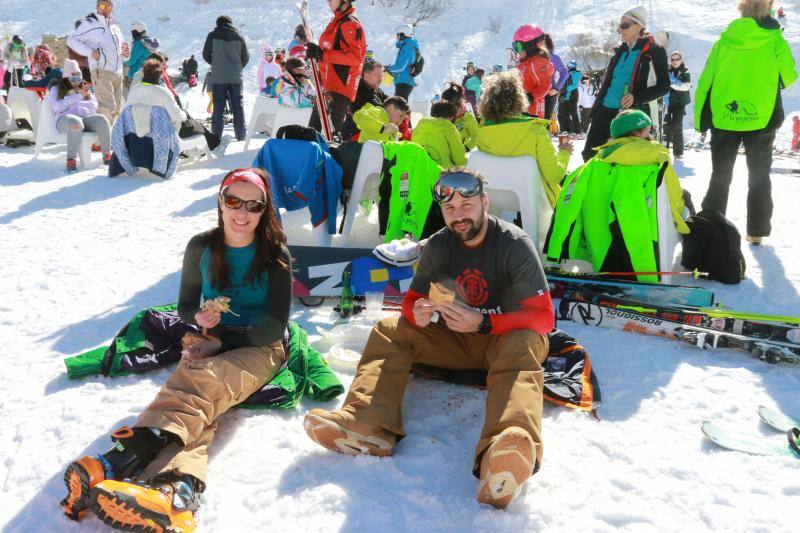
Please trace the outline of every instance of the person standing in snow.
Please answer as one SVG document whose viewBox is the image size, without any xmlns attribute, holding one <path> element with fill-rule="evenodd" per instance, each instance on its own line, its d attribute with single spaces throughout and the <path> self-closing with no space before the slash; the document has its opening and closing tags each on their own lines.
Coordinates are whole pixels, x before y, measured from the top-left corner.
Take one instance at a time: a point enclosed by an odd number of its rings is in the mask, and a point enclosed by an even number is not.
<svg viewBox="0 0 800 533">
<path fill-rule="evenodd" d="M 127 73 L 124 80 L 123 91 L 126 100 L 128 95 L 133 79 L 142 67 L 144 63 L 159 47 L 159 43 L 158 39 L 152 38 L 147 34 L 147 25 L 143 22 L 134 22 L 131 26 L 131 31 L 133 42 L 131 49 L 130 57 L 126 60 L 124 64 L 127 68 Z"/>
<path fill-rule="evenodd" d="M 446 368 L 479 368 L 488 370 L 485 418 L 470 470 L 479 479 L 476 500 L 504 510 L 520 492 L 525 482 L 540 467 L 542 458 L 541 417 L 543 405 L 542 365 L 548 353 L 547 333 L 554 327 L 553 309 L 548 287 L 533 240 L 518 227 L 488 214 L 489 202 L 482 175 L 464 167 L 443 171 L 432 193 L 441 207 L 446 227 L 428 239 L 409 290 L 404 299 L 401 316 L 384 319 L 374 326 L 343 406 L 337 410 L 311 409 L 305 416 L 304 427 L 311 440 L 332 451 L 352 455 L 392 456 L 396 443 L 406 436 L 400 411 L 412 364 L 419 363 Z"/>
<path fill-rule="evenodd" d="M 222 138 L 224 126 L 223 113 L 226 107 L 226 102 L 230 106 L 233 116 L 235 136 L 238 141 L 244 140 L 246 136 L 246 129 L 243 102 L 243 71 L 249 60 L 249 55 L 244 37 L 234 28 L 232 19 L 225 14 L 217 18 L 215 29 L 209 33 L 206 39 L 203 51 L 203 58 L 211 67 L 213 105 L 212 116 L 212 133 Z"/>
<path fill-rule="evenodd" d="M 739 147 L 743 143 L 748 166 L 747 239 L 752 245 L 760 244 L 763 238 L 770 235 L 773 210 L 770 175 L 775 134 L 785 118 L 780 91 L 794 84 L 798 76 L 795 60 L 776 20 L 769 15 L 773 0 L 738 0 L 738 8 L 742 17 L 732 21 L 712 47 L 704 69 L 698 81 L 695 99 L 695 126 L 701 132 L 711 131 L 712 173 L 708 189 L 702 204 L 703 209 L 710 209 L 726 214 L 729 190 Z"/>
<path fill-rule="evenodd" d="M 590 120 L 591 111 L 595 102 L 595 92 L 589 76 L 583 76 L 578 87 L 578 104 L 580 115 L 581 126 L 583 133 L 589 130 L 591 118 Z"/>
<path fill-rule="evenodd" d="M 98 103 L 98 113 L 106 117 L 111 125 L 120 113 L 123 96 L 123 48 L 124 40 L 122 32 L 118 25 L 114 23 L 112 16 L 114 8 L 114 0 L 97 0 L 96 11 L 87 15 L 73 33 L 67 39 L 67 45 L 80 55 L 87 57 L 92 75 L 92 82 Z"/>
<path fill-rule="evenodd" d="M 273 205 L 269 179 L 262 170 L 236 169 L 224 177 L 217 196 L 218 227 L 192 237 L 184 254 L 177 313 L 184 322 L 203 328 L 204 334 L 186 334 L 182 359 L 133 427 L 125 426 L 111 433 L 113 447 L 102 455 L 81 457 L 68 465 L 64 477 L 68 493 L 60 505 L 70 519 L 79 520 L 90 507 L 98 518 L 113 528 L 132 531 L 165 531 L 189 533 L 196 529 L 195 513 L 199 507 L 198 496 L 206 488 L 208 448 L 215 436 L 218 418 L 272 380 L 287 360 L 282 341 L 288 322 L 292 291 L 291 257 Z M 208 304 L 222 295 L 229 297 L 230 314 Z"/>
<path fill-rule="evenodd" d="M 330 115 L 332 129 L 335 134 L 339 135 L 350 105 L 355 99 L 367 49 L 365 31 L 359 19 L 355 14 L 354 0 L 327 0 L 328 5 L 334 16 L 320 37 L 319 44 L 309 42 L 306 46 L 306 54 L 307 58 L 319 61 L 319 68 L 323 86 L 329 100 L 328 110 Z M 316 106 L 308 125 L 318 131 L 322 130 L 321 120 Z M 325 94 L 318 97 L 324 98 Z"/>
<path fill-rule="evenodd" d="M 551 78 L 551 88 L 545 99 L 545 113 L 543 118 L 550 120 L 553 118 L 553 114 L 558 105 L 559 94 L 568 82 L 569 72 L 562 60 L 554 51 L 554 44 L 550 35 L 545 33 L 544 42 L 549 54 L 551 63 L 553 64 L 554 72 Z"/>
<path fill-rule="evenodd" d="M 23 77 L 26 72 L 30 71 L 30 65 L 26 48 L 25 43 L 19 35 L 14 35 L 7 44 L 2 57 L 5 63 L 6 69 L 4 77 L 4 87 L 7 89 L 12 86 L 23 87 Z"/>
<path fill-rule="evenodd" d="M 474 63 L 470 61 L 466 65 L 466 74 L 462 80 L 462 85 L 465 90 L 465 99 L 467 104 L 472 108 L 472 111 L 477 117 L 478 109 L 477 103 L 478 97 L 474 89 L 477 83 L 478 91 L 480 87 L 480 79 L 477 75 L 477 71 Z"/>
<path fill-rule="evenodd" d="M 582 156 L 585 162 L 594 156 L 595 148 L 607 142 L 610 137 L 610 124 L 621 110 L 636 108 L 640 109 L 649 115 L 654 123 L 658 123 L 657 100 L 669 92 L 670 85 L 666 52 L 646 30 L 648 14 L 644 6 L 637 6 L 625 12 L 621 17 L 618 30 L 623 42 L 614 50 L 614 54 L 607 68 L 591 114 L 592 123 L 588 132 Z"/>
<path fill-rule="evenodd" d="M 193 54 L 187 59 L 183 61 L 182 68 L 182 72 L 185 79 L 188 80 L 193 76 L 198 77 L 198 63 Z"/>
<path fill-rule="evenodd" d="M 263 92 L 266 85 L 266 80 L 269 76 L 276 80 L 280 78 L 282 74 L 281 66 L 277 63 L 274 51 L 270 44 L 267 43 L 261 46 L 260 53 L 260 59 L 257 77 L 257 81 L 259 88 L 259 92 Z"/>
<path fill-rule="evenodd" d="M 682 158 L 684 149 L 683 130 L 683 119 L 685 115 L 685 109 L 691 100 L 690 96 L 691 80 L 690 74 L 684 62 L 682 52 L 674 51 L 670 56 L 670 68 L 669 72 L 671 85 L 668 101 L 667 113 L 665 117 L 665 135 L 667 149 L 672 142 L 673 155 L 677 159 Z"/>
<path fill-rule="evenodd" d="M 416 85 L 415 79 L 412 75 L 412 67 L 416 62 L 419 51 L 419 45 L 416 39 L 413 38 L 414 30 L 411 25 L 406 24 L 399 26 L 396 30 L 396 46 L 398 50 L 394 64 L 385 67 L 386 71 L 393 76 L 395 87 L 395 96 L 402 96 L 406 101 L 410 101 L 410 95 Z"/>
<path fill-rule="evenodd" d="M 562 129 L 574 134 L 578 135 L 582 134 L 581 121 L 578 108 L 579 106 L 579 89 L 582 75 L 575 60 L 571 60 L 568 64 L 568 79 L 565 89 L 565 99 L 566 103 L 568 120 L 566 124 L 562 125 Z"/>
<path fill-rule="evenodd" d="M 518 68 L 523 83 L 523 87 L 528 96 L 530 103 L 527 111 L 529 115 L 547 120 L 545 113 L 545 98 L 551 90 L 551 82 L 554 72 L 554 68 L 544 43 L 545 35 L 541 28 L 527 24 L 517 29 L 514 35 L 514 46 L 519 56 L 520 62 Z"/>
</svg>

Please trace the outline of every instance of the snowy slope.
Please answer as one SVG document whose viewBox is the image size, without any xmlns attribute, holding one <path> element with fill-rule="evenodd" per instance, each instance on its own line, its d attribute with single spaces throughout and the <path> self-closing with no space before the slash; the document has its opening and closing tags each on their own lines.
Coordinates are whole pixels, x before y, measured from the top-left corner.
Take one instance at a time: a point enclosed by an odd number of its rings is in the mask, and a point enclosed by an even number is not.
<svg viewBox="0 0 800 533">
<path fill-rule="evenodd" d="M 800 520 L 797 462 L 721 451 L 703 439 L 698 426 L 705 417 L 738 430 L 781 440 L 757 421 L 756 405 L 777 406 L 800 418 L 800 369 L 771 366 L 732 351 L 705 352 L 662 339 L 564 324 L 589 349 L 603 391 L 602 421 L 547 404 L 544 415 L 545 462 L 541 471 L 506 513 L 475 504 L 476 481 L 469 472 L 472 450 L 482 423 L 485 392 L 411 378 L 404 407 L 408 436 L 391 459 L 351 458 L 325 452 L 304 436 L 301 420 L 311 401 L 292 412 L 232 412 L 223 417 L 211 454 L 208 485 L 199 517 L 201 531 L 476 531 L 614 531 L 793 531 Z M 0 527 L 5 531 L 104 531 L 94 517 L 77 526 L 60 515 L 57 505 L 63 494 L 62 470 L 73 457 L 107 450 L 109 431 L 135 420 L 165 380 L 169 369 L 141 377 L 68 381 L 65 376 L 62 358 L 104 344 L 140 308 L 176 300 L 182 252 L 189 237 L 215 224 L 214 191 L 224 170 L 249 164 L 256 152 L 234 142 L 226 159 L 183 168 L 174 179 L 164 182 L 139 178 L 107 179 L 100 168 L 65 177 L 62 152 L 51 151 L 35 162 L 32 149 L 0 149 L 0 349 L 4 375 L 0 383 Z M 463 61 L 472 58 L 488 66 L 499 61 L 515 24 L 524 17 L 570 35 L 595 26 L 628 5 L 623 2 L 501 2 L 462 2 L 444 18 L 422 24 L 419 33 L 428 50 L 423 90 L 428 91 L 448 75 L 459 76 Z M 774 173 L 774 235 L 759 249 L 745 247 L 749 278 L 736 287 L 695 280 L 714 289 L 718 300 L 738 309 L 800 315 L 800 249 L 793 229 L 800 183 L 795 175 Z M 286 43 L 296 18 L 290 3 L 271 1 L 240 1 L 230 8 L 215 0 L 203 6 L 189 1 L 157 2 L 119 2 L 122 20 L 146 19 L 174 59 L 198 52 L 215 16 L 225 11 L 241 22 L 249 39 Z M 695 73 L 718 30 L 733 16 L 732 2 L 710 1 L 702 9 L 689 2 L 653 2 L 657 12 L 681 30 Z M 36 3 L 37 15 L 27 15 L 31 2 L 6 0 L 0 4 L 0 18 L 27 37 L 67 27 L 79 13 L 49 21 L 47 13 L 60 13 L 61 3 L 45 0 Z M 381 58 L 391 54 L 391 31 L 400 18 L 364 3 L 360 7 L 371 44 Z M 710 153 L 689 151 L 679 171 L 698 204 L 710 176 Z M 739 158 L 728 216 L 741 228 L 745 227 L 745 162 Z M 297 305 L 293 317 L 311 330 L 330 327 L 334 318 L 329 306 L 310 311 Z M 500 14 L 505 29 L 498 35 L 487 29 L 490 10 Z M 800 108 L 794 88 L 787 96 L 787 110 Z M 198 90 L 187 95 L 194 110 L 203 106 Z M 800 168 L 796 161 L 778 160 L 775 168 Z M 787 33 L 796 51 L 799 35 Z M 347 386 L 353 375 L 339 374 Z M 169 22 L 155 19 L 168 12 Z"/>
</svg>

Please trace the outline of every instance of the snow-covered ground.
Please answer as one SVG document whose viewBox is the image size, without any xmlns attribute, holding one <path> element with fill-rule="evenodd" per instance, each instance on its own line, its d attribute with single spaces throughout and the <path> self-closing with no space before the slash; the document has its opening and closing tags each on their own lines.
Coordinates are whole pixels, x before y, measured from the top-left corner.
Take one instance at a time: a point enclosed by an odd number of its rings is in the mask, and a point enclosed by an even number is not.
<svg viewBox="0 0 800 533">
<path fill-rule="evenodd" d="M 309 440 L 302 429 L 303 412 L 317 405 L 306 401 L 290 412 L 232 412 L 225 415 L 210 453 L 209 478 L 199 517 L 201 531 L 474 531 L 613 531 L 793 531 L 800 522 L 798 463 L 795 459 L 759 457 L 720 450 L 703 439 L 698 426 L 704 418 L 778 442 L 783 438 L 758 423 L 756 405 L 771 405 L 800 418 L 800 370 L 771 366 L 734 351 L 704 352 L 673 341 L 564 323 L 562 327 L 580 339 L 590 352 L 603 391 L 602 420 L 547 404 L 544 415 L 545 460 L 541 471 L 506 513 L 475 503 L 476 480 L 470 474 L 471 453 L 481 427 L 485 392 L 412 378 L 404 407 L 408 435 L 391 459 L 342 456 L 324 451 Z M 64 176 L 64 153 L 54 149 L 35 162 L 32 148 L 0 149 L 0 353 L 4 373 L 0 388 L 0 526 L 5 531 L 98 531 L 105 528 L 94 517 L 76 525 L 59 513 L 58 502 L 63 496 L 62 470 L 75 456 L 105 452 L 110 431 L 136 419 L 169 374 L 168 368 L 142 377 L 68 381 L 62 358 L 106 343 L 138 309 L 176 300 L 182 253 L 189 237 L 215 224 L 214 193 L 224 171 L 251 163 L 257 144 L 244 153 L 242 143 L 233 143 L 226 158 L 182 168 L 172 180 L 104 177 L 103 167 Z M 444 17 L 421 25 L 420 34 L 429 47 L 423 90 L 431 90 L 450 73 L 455 77 L 468 57 L 494 64 L 520 18 L 536 19 L 557 31 L 576 33 L 621 11 L 626 2 L 500 2 L 464 2 Z M 761 248 L 744 247 L 748 278 L 738 287 L 688 280 L 714 289 L 720 302 L 738 309 L 800 315 L 800 249 L 793 229 L 800 190 L 798 174 L 773 174 L 774 234 Z M 227 10 L 253 39 L 286 40 L 296 19 L 290 3 L 244 0 L 234 6 L 141 0 L 119 3 L 123 20 L 146 19 L 176 59 L 198 50 L 215 16 Z M 733 2 L 710 1 L 702 9 L 689 2 L 653 2 L 657 11 L 693 36 L 691 63 L 696 73 L 702 65 L 701 53 L 733 14 Z M 84 8 L 51 22 L 43 14 L 60 12 L 52 0 L 35 3 L 7 0 L 0 5 L 0 19 L 29 35 L 64 29 Z M 678 171 L 699 205 L 710 176 L 710 153 L 688 151 Z M 371 41 L 388 44 L 371 47 L 388 55 L 392 28 L 401 18 L 359 2 Z M 741 230 L 745 227 L 746 167 L 742 157 L 737 164 L 728 215 Z M 292 317 L 311 330 L 330 327 L 335 318 L 329 306 L 310 311 L 297 304 Z M 503 36 L 482 29 L 493 10 L 503 19 Z M 193 109 L 202 109 L 202 95 L 196 90 L 186 95 Z M 787 110 L 798 110 L 796 88 L 786 94 Z M 796 161 L 776 160 L 775 168 L 800 168 Z M 343 372 L 339 375 L 347 386 L 353 375 Z M 788 33 L 796 51 L 798 34 Z M 170 21 L 156 20 L 168 12 Z"/>
</svg>

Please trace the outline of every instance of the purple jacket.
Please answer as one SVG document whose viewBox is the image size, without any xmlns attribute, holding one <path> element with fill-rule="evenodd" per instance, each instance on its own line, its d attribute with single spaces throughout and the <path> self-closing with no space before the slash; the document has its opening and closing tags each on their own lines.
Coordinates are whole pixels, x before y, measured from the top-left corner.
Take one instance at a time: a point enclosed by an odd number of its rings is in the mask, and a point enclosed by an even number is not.
<svg viewBox="0 0 800 533">
<path fill-rule="evenodd" d="M 91 97 L 89 100 L 84 100 L 82 93 L 71 93 L 62 99 L 58 99 L 58 87 L 52 87 L 49 92 L 48 97 L 48 102 L 54 114 L 56 125 L 63 116 L 70 114 L 83 118 L 95 114 L 98 106 L 97 101 L 93 93 L 90 93 Z"/>
<path fill-rule="evenodd" d="M 569 77 L 569 73 L 567 69 L 564 65 L 560 57 L 554 53 L 550 53 L 550 60 L 554 67 L 554 73 L 551 80 L 553 89 L 560 91 L 566 83 Z"/>
</svg>

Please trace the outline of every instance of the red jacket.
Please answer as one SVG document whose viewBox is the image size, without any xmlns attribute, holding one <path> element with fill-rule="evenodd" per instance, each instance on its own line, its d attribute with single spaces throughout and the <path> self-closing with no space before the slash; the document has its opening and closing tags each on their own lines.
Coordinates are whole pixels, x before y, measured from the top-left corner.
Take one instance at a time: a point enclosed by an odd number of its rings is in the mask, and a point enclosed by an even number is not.
<svg viewBox="0 0 800 533">
<path fill-rule="evenodd" d="M 550 118 L 544 116 L 544 100 L 551 87 L 551 81 L 554 71 L 553 65 L 549 59 L 540 55 L 525 58 L 518 66 L 523 83 L 523 88 L 531 97 L 531 103 L 528 110 L 529 114 L 545 119 Z"/>
<path fill-rule="evenodd" d="M 352 7 L 344 12 L 337 12 L 333 19 L 320 37 L 319 45 L 323 52 L 323 58 L 319 65 L 324 89 L 329 92 L 334 92 L 346 96 L 351 102 L 355 99 L 366 53 L 366 44 L 365 33 L 360 21 L 354 14 L 356 9 Z"/>
</svg>

